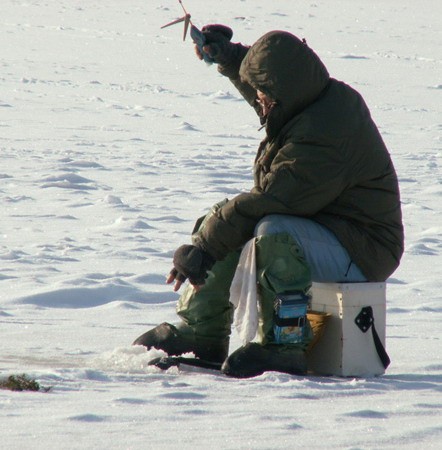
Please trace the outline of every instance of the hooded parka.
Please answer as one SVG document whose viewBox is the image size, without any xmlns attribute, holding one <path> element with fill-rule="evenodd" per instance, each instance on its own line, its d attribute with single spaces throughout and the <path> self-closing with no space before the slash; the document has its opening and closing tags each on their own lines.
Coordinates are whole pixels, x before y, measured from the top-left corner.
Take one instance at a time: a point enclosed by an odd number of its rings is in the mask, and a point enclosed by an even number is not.
<svg viewBox="0 0 442 450">
<path fill-rule="evenodd" d="M 262 217 L 272 214 L 284 214 L 306 217 L 323 225 L 333 232 L 369 281 L 383 281 L 397 268 L 403 251 L 403 230 L 397 177 L 387 149 L 361 95 L 346 84 L 329 77 L 327 70 L 319 58 L 305 43 L 288 32 L 272 31 L 261 38 L 249 49 L 239 53 L 239 60 L 227 68 L 219 67 L 220 72 L 228 76 L 250 104 L 259 112 L 255 91 L 260 90 L 276 103 L 266 118 L 261 118 L 265 123 L 266 137 L 259 147 L 254 166 L 254 187 L 250 192 L 241 194 L 230 200 L 210 218 L 201 232 L 195 237 L 194 242 L 218 260 L 222 260 L 230 252 L 238 249 L 253 236 L 255 227 Z"/>
</svg>

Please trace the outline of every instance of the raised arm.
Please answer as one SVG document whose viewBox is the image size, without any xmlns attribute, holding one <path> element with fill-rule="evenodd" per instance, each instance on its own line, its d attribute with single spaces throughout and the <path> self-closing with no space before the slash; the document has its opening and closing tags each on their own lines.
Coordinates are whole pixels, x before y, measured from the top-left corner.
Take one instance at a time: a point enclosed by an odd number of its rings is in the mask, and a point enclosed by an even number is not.
<svg viewBox="0 0 442 450">
<path fill-rule="evenodd" d="M 217 24 L 205 25 L 202 29 L 206 42 L 202 50 L 210 56 L 218 66 L 218 72 L 229 78 L 234 85 L 249 104 L 259 113 L 259 109 L 256 100 L 256 90 L 246 82 L 242 82 L 239 75 L 239 70 L 242 61 L 250 48 L 249 46 L 245 46 L 240 43 L 232 43 L 231 39 L 233 35 L 233 31 L 227 26 Z M 197 46 L 195 46 L 195 50 L 199 59 L 203 59 L 202 55 Z"/>
</svg>

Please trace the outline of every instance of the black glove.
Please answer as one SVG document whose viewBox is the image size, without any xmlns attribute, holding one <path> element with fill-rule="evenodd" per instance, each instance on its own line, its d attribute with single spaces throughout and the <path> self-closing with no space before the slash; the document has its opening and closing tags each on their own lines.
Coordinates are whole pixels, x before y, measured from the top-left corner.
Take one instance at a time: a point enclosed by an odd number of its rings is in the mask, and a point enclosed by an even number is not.
<svg viewBox="0 0 442 450">
<path fill-rule="evenodd" d="M 241 44 L 234 44 L 230 42 L 233 35 L 232 29 L 226 26 L 217 24 L 205 25 L 201 30 L 205 38 L 204 48 L 208 47 L 207 52 L 214 62 L 223 66 L 229 65 L 234 58 L 236 58 L 237 51 L 236 47 Z"/>
<path fill-rule="evenodd" d="M 174 267 L 170 273 L 170 276 L 179 281 L 184 282 L 188 278 L 191 284 L 196 286 L 205 284 L 205 279 L 207 276 L 207 271 L 211 269 L 215 262 L 211 255 L 198 247 L 191 245 L 181 245 L 176 251 L 173 258 Z"/>
</svg>

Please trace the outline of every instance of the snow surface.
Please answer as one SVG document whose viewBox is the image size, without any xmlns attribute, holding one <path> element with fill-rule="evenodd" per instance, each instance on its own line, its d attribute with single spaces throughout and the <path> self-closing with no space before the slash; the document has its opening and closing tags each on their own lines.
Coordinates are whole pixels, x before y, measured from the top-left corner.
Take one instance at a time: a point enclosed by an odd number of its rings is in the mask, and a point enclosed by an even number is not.
<svg viewBox="0 0 442 450">
<path fill-rule="evenodd" d="M 0 220 L 0 376 L 25 372 L 52 389 L 49 393 L 0 391 L 1 449 L 167 449 L 171 448 L 248 449 L 334 448 L 345 449 L 442 448 L 441 348 L 442 253 L 441 100 L 442 3 L 436 0 L 272 1 L 254 0 L 184 1 L 197 26 L 216 22 L 231 25 L 237 40 L 249 44 L 271 29 L 285 29 L 305 38 L 325 62 L 333 77 L 346 81 L 363 94 L 391 152 L 400 180 L 407 240 L 402 265 L 388 281 L 387 344 L 392 363 L 385 376 L 369 379 L 298 377 L 270 372 L 250 380 L 233 380 L 211 372 L 170 369 L 166 374 L 145 366 L 151 354 L 130 344 L 138 335 L 162 321 L 174 321 L 177 295 L 164 283 L 175 248 L 188 241 L 193 222 L 215 202 L 251 188 L 251 165 L 261 137 L 256 116 L 227 80 L 195 58 L 191 41 L 182 42 L 182 26 L 160 30 L 160 26 L 182 15 L 177 0 L 158 2 L 137 0 L 1 0 L 0 39 L 0 193 L 2 213 Z M 231 349 L 240 345 L 234 334 Z"/>
</svg>

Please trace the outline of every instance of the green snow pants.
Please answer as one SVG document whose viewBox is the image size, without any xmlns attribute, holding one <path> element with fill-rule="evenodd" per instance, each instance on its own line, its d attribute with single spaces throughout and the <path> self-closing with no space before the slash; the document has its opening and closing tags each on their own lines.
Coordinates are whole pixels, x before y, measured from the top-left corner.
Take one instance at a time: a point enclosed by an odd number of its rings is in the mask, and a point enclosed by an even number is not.
<svg viewBox="0 0 442 450">
<path fill-rule="evenodd" d="M 311 285 L 311 273 L 300 248 L 291 236 L 285 233 L 258 236 L 256 240 L 256 254 L 259 313 L 259 327 L 258 332 L 261 344 L 272 343 L 274 302 L 276 295 L 296 291 L 307 293 Z M 230 335 L 233 316 L 233 306 L 229 301 L 229 290 L 240 256 L 240 251 L 231 253 L 222 261 L 216 262 L 204 284 L 197 293 L 191 285 L 187 286 L 178 302 L 177 312 L 184 322 L 191 327 L 197 336 L 208 337 L 216 339 L 224 339 Z"/>
</svg>

